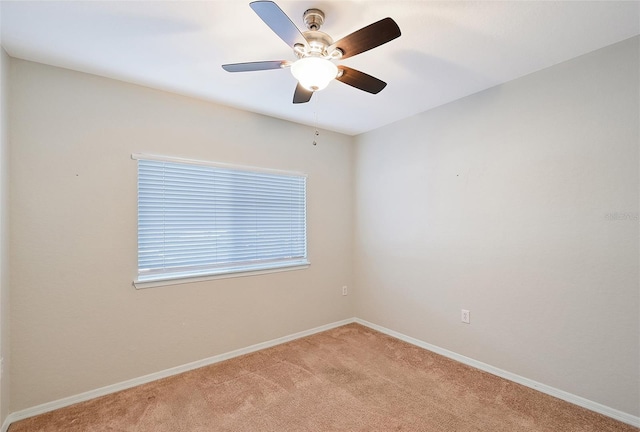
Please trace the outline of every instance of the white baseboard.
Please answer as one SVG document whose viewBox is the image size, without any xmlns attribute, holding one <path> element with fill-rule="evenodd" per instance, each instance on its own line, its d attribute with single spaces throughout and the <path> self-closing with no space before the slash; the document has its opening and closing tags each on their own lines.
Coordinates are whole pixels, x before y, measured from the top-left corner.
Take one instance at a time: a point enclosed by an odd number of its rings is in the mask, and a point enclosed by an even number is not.
<svg viewBox="0 0 640 432">
<path fill-rule="evenodd" d="M 529 379 L 473 359 L 425 342 L 355 317 L 355 322 L 388 335 L 425 349 L 436 353 L 481 370 L 552 396 L 623 422 L 636 427 L 640 427 L 640 418 L 587 399 Z"/>
<path fill-rule="evenodd" d="M 640 418 L 538 382 L 522 377 L 518 375 L 411 337 L 358 318 L 350 318 L 247 347 L 194 362 L 100 388 L 19 411 L 9 414 L 3 423 L 0 432 L 7 432 L 11 423 L 37 415 L 126 389 L 209 365 L 264 349 L 351 323 L 355 322 L 388 335 L 492 374 L 531 388 L 636 427 L 640 427 Z"/>
<path fill-rule="evenodd" d="M 168 369 L 118 383 L 39 405 L 9 414 L 3 423 L 0 432 L 7 432 L 11 423 L 68 406 L 137 386 L 199 368 L 281 344 L 355 322 L 354 317 L 344 320 L 321 326 L 247 347 Z"/>
</svg>

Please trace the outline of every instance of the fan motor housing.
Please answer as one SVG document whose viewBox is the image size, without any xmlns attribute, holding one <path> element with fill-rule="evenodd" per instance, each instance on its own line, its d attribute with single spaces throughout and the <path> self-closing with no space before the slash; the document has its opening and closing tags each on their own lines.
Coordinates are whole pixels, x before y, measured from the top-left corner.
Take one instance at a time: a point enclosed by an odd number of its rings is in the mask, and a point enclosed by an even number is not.
<svg viewBox="0 0 640 432">
<path fill-rule="evenodd" d="M 323 32 L 310 30 L 303 33 L 304 38 L 307 40 L 309 47 L 307 55 L 316 55 L 324 57 L 328 56 L 327 48 L 333 44 L 333 39 L 327 34 Z"/>
<path fill-rule="evenodd" d="M 325 15 L 323 11 L 319 9 L 307 9 L 303 14 L 303 19 L 308 30 L 302 33 L 307 43 L 306 45 L 298 44 L 294 45 L 294 53 L 298 58 L 302 58 L 312 56 L 317 57 L 321 57 L 329 59 L 338 59 L 342 53 L 338 50 L 334 50 L 330 54 L 327 50 L 333 43 L 333 39 L 327 34 L 319 30 L 323 24 Z"/>
</svg>

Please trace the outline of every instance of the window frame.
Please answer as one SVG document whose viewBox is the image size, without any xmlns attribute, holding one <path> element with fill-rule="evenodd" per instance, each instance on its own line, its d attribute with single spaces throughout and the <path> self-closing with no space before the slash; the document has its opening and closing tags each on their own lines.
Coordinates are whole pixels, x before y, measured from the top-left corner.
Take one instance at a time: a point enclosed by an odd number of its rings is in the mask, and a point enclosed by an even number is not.
<svg viewBox="0 0 640 432">
<path fill-rule="evenodd" d="M 138 289 L 197 282 L 211 280 L 249 276 L 305 269 L 310 266 L 308 254 L 308 240 L 306 182 L 308 177 L 305 173 L 256 167 L 215 162 L 160 155 L 137 153 L 132 153 L 131 158 L 137 162 L 141 160 L 148 161 L 165 162 L 200 166 L 250 173 L 302 177 L 304 181 L 304 257 L 294 260 L 290 263 L 280 261 L 274 263 L 270 266 L 265 262 L 264 266 L 258 269 L 240 269 L 224 271 L 209 269 L 210 273 L 186 274 L 173 275 L 169 274 L 141 277 L 139 261 L 140 246 L 138 234 L 136 244 L 137 258 L 136 265 L 137 275 L 134 279 L 133 286 Z M 137 233 L 140 228 L 140 203 L 137 197 L 136 208 L 136 217 Z M 137 196 L 139 195 L 138 187 L 140 176 L 139 164 L 136 162 L 136 174 Z"/>
</svg>

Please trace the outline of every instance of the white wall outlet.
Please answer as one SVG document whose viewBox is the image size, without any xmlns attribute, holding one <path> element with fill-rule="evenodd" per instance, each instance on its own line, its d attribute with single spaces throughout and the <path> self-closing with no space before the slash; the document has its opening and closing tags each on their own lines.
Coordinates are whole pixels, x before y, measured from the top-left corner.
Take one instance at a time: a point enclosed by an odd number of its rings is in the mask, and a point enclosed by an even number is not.
<svg viewBox="0 0 640 432">
<path fill-rule="evenodd" d="M 345 296 L 348 294 L 348 290 L 347 286 L 343 286 L 342 289 L 342 295 Z"/>
<path fill-rule="evenodd" d="M 464 323 L 470 324 L 470 311 L 468 310 L 462 309 L 461 312 L 461 321 Z"/>
</svg>

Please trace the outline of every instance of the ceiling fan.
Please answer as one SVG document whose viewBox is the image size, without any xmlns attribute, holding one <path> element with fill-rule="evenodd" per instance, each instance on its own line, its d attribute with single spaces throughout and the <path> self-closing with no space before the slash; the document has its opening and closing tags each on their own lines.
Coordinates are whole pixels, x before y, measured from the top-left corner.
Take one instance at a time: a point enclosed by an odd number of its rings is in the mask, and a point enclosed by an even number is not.
<svg viewBox="0 0 640 432">
<path fill-rule="evenodd" d="M 400 29 L 393 19 L 385 18 L 358 30 L 335 42 L 328 34 L 321 32 L 320 28 L 324 22 L 324 13 L 318 9 L 309 9 L 304 12 L 303 18 L 308 30 L 302 33 L 275 2 L 262 0 L 249 3 L 252 9 L 293 51 L 298 60 L 294 61 L 281 60 L 238 63 L 221 65 L 223 69 L 229 72 L 240 72 L 290 68 L 293 75 L 298 81 L 293 98 L 293 104 L 308 102 L 315 91 L 322 90 L 334 79 L 366 92 L 377 94 L 386 86 L 385 82 L 367 74 L 343 65 L 336 65 L 334 61 L 354 56 L 384 44 L 400 36 Z"/>
</svg>

